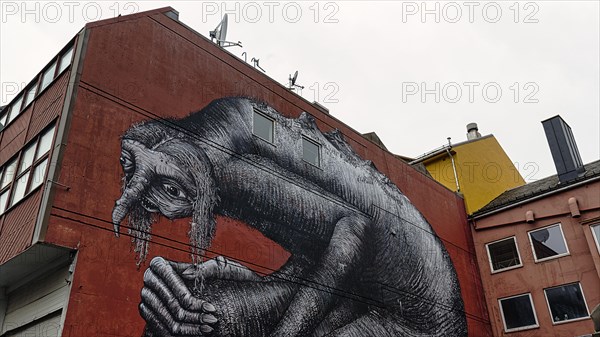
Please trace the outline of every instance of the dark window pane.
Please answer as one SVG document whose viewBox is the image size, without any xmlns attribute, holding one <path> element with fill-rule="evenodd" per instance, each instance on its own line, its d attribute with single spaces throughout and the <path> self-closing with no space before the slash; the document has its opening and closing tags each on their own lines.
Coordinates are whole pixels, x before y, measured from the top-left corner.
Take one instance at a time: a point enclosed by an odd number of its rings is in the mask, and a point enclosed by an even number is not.
<svg viewBox="0 0 600 337">
<path fill-rule="evenodd" d="M 517 265 L 520 265 L 520 261 L 517 249 L 514 238 L 511 238 L 496 242 L 488 245 L 488 249 L 490 256 L 492 267 L 494 271 L 506 268 Z"/>
<path fill-rule="evenodd" d="M 273 134 L 274 124 L 273 120 L 269 119 L 262 115 L 254 112 L 253 125 L 253 133 L 259 137 L 269 142 L 273 143 Z"/>
<path fill-rule="evenodd" d="M 589 316 L 579 284 L 578 283 L 547 289 L 545 291 L 552 315 L 553 321 L 557 322 L 575 319 Z"/>
<path fill-rule="evenodd" d="M 320 165 L 319 146 L 311 141 L 308 140 L 303 138 L 302 140 L 303 148 L 303 159 L 313 165 L 318 166 Z"/>
<path fill-rule="evenodd" d="M 542 259 L 558 255 L 567 253 L 567 249 L 560 226 L 553 226 L 534 231 L 529 233 L 537 260 L 538 259 Z"/>
<path fill-rule="evenodd" d="M 537 325 L 532 305 L 530 300 L 529 295 L 523 295 L 521 296 L 500 300 L 502 312 L 504 317 L 507 330 L 533 326 Z"/>
</svg>

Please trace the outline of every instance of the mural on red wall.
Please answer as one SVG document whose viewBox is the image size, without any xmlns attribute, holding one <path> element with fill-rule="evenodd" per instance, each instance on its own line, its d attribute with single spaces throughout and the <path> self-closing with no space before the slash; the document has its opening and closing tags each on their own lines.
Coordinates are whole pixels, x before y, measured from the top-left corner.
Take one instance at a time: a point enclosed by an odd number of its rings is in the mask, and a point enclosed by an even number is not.
<svg viewBox="0 0 600 337">
<path fill-rule="evenodd" d="M 337 131 L 322 133 L 311 116 L 305 113 L 296 119 L 286 118 L 264 103 L 245 98 L 222 98 L 183 119 L 152 120 L 133 126 L 123 135 L 121 161 L 125 176 L 123 193 L 116 203 L 112 215 L 115 232 L 118 237 L 121 223 L 127 219 L 130 234 L 140 263 L 146 258 L 151 240 L 151 229 L 157 217 L 191 218 L 189 234 L 193 257 L 188 261 L 172 261 L 166 257 L 154 257 L 145 272 L 139 310 L 146 323 L 144 336 L 466 336 L 466 321 L 456 273 L 444 246 L 425 219 L 396 186 L 371 163 L 360 158 Z M 203 261 L 201 257 L 210 246 L 216 225 L 216 214 L 243 221 L 286 249 L 292 255 L 285 265 L 270 275 L 257 274 L 242 264 L 224 257 Z"/>
</svg>

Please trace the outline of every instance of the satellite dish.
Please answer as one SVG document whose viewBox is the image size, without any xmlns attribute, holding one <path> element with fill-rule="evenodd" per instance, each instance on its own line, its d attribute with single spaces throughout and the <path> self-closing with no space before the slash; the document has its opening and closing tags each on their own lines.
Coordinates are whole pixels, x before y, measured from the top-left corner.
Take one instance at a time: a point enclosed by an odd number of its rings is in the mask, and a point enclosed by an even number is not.
<svg viewBox="0 0 600 337">
<path fill-rule="evenodd" d="M 227 31 L 228 23 L 228 16 L 229 15 L 225 14 L 220 24 L 219 34 L 217 36 L 217 42 L 220 46 L 222 42 L 226 40 Z"/>
<path fill-rule="evenodd" d="M 304 89 L 304 86 L 297 85 L 296 82 L 298 75 L 298 71 L 295 71 L 294 75 L 289 75 L 289 83 L 288 88 L 289 90 Z"/>
<path fill-rule="evenodd" d="M 214 30 L 209 32 L 209 37 L 210 35 L 211 40 L 216 40 L 216 44 L 224 48 L 232 46 L 237 46 L 242 47 L 241 41 L 236 42 L 238 43 L 226 41 L 227 30 L 228 26 L 228 16 L 229 15 L 225 14 L 222 20 Z"/>
</svg>

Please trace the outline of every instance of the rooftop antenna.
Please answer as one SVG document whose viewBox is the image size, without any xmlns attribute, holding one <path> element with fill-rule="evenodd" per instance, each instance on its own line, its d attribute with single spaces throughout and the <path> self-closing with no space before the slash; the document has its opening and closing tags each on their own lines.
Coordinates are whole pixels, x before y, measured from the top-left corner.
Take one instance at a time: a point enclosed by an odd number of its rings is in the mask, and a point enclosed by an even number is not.
<svg viewBox="0 0 600 337">
<path fill-rule="evenodd" d="M 262 71 L 266 73 L 266 72 L 259 64 L 259 59 L 253 57 L 251 60 L 251 62 L 253 62 L 255 68 L 259 68 Z"/>
<path fill-rule="evenodd" d="M 228 22 L 228 16 L 229 15 L 225 14 L 222 20 L 214 30 L 209 32 L 211 40 L 216 40 L 217 45 L 224 48 L 233 46 L 237 46 L 242 47 L 241 41 L 236 42 L 238 43 L 226 41 L 227 30 Z"/>
<path fill-rule="evenodd" d="M 298 75 L 298 71 L 295 71 L 294 75 L 289 75 L 289 82 L 288 89 L 291 90 L 296 90 L 297 88 L 302 89 L 304 89 L 304 86 L 297 85 L 296 82 Z"/>
<path fill-rule="evenodd" d="M 245 51 L 241 54 L 244 58 L 244 61 L 247 62 L 247 53 Z"/>
</svg>

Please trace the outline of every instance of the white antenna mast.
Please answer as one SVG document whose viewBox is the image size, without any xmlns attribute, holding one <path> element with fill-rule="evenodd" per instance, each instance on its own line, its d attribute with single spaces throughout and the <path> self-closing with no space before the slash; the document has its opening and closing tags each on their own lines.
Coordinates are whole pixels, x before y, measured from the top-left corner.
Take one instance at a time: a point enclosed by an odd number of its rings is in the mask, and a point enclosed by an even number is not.
<svg viewBox="0 0 600 337">
<path fill-rule="evenodd" d="M 233 46 L 237 46 L 242 47 L 241 41 L 236 42 L 238 43 L 226 41 L 227 30 L 228 24 L 228 16 L 229 15 L 225 14 L 222 20 L 214 30 L 209 32 L 209 37 L 210 35 L 211 40 L 216 40 L 216 44 L 224 48 Z"/>
<path fill-rule="evenodd" d="M 251 61 L 251 63 L 252 61 L 255 68 L 259 68 L 262 71 L 266 73 L 266 69 L 265 71 L 259 64 L 259 59 L 255 58 L 252 58 Z"/>
</svg>

